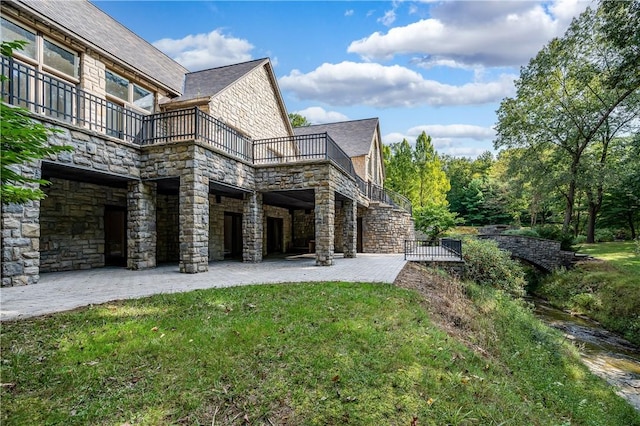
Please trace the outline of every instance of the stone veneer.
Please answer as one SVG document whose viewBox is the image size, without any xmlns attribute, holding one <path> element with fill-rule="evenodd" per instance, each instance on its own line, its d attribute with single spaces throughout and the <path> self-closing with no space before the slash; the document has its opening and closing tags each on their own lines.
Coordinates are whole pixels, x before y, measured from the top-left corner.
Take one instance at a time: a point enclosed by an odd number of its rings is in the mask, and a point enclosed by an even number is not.
<svg viewBox="0 0 640 426">
<path fill-rule="evenodd" d="M 286 136 L 291 136 L 287 125 L 288 119 L 284 110 L 280 108 L 279 98 L 270 81 L 270 77 L 265 65 L 255 69 L 241 79 L 212 98 L 209 104 L 209 110 L 213 116 L 234 127 L 241 130 L 255 139 L 262 139 Z"/>
<path fill-rule="evenodd" d="M 369 253 L 404 253 L 404 239 L 410 240 L 415 239 L 415 231 L 412 216 L 407 212 L 384 204 L 376 203 L 371 203 L 368 209 L 366 209 L 363 218 L 363 251 Z"/>
<path fill-rule="evenodd" d="M 40 272 L 47 272 L 94 268 L 105 266 L 105 244 L 104 214 L 106 205 L 123 207 L 127 205 L 127 190 L 125 189 L 54 178 L 50 179 L 52 185 L 42 188 L 48 196 L 40 202 Z"/>
</svg>

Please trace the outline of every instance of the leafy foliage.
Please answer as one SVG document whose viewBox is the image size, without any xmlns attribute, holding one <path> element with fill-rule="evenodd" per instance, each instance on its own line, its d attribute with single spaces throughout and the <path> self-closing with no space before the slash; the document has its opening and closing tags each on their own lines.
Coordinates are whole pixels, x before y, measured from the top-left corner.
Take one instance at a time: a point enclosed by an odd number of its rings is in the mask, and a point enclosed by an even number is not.
<svg viewBox="0 0 640 426">
<path fill-rule="evenodd" d="M 307 119 L 307 118 L 299 114 L 295 113 L 289 113 L 288 116 L 289 120 L 293 128 L 300 127 L 305 127 L 311 125 L 311 124 Z"/>
<path fill-rule="evenodd" d="M 14 203 L 23 204 L 29 201 L 41 199 L 45 196 L 44 192 L 34 185 L 47 185 L 48 181 L 36 177 L 29 176 L 21 171 L 21 166 L 62 151 L 69 151 L 73 147 L 65 146 L 49 146 L 48 137 L 58 131 L 47 128 L 43 125 L 32 120 L 29 116 L 29 112 L 23 109 L 11 107 L 2 102 L 0 106 L 0 198 L 3 203 Z M 3 42 L 1 46 L 2 54 L 10 56 L 14 49 L 23 47 L 25 42 L 18 41 L 14 42 Z M 7 81 L 7 76 L 2 76 L 2 82 Z"/>
<path fill-rule="evenodd" d="M 525 272 L 518 262 L 512 259 L 509 253 L 500 249 L 495 241 L 487 240 L 483 240 L 472 238 L 464 240 L 463 251 L 463 255 L 465 262 L 465 278 L 483 286 L 490 286 L 507 292 L 518 297 L 524 295 L 525 279 Z"/>
<path fill-rule="evenodd" d="M 462 223 L 462 219 L 457 217 L 455 213 L 450 212 L 448 208 L 444 205 L 431 204 L 414 209 L 414 221 L 416 230 L 418 230 L 426 234 L 429 239 L 433 241 L 440 237 L 444 233 L 458 224 Z"/>
</svg>

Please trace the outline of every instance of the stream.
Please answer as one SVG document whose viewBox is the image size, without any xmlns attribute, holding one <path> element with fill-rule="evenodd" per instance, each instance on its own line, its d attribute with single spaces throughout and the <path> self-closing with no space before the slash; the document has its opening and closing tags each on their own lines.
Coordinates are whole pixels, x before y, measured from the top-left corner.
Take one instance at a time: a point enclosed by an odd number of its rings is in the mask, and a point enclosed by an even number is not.
<svg viewBox="0 0 640 426">
<path fill-rule="evenodd" d="M 583 317 L 575 316 L 551 306 L 543 300 L 534 298 L 527 299 L 535 305 L 534 312 L 537 317 L 550 326 L 562 331 L 568 339 L 572 340 L 579 350 L 583 361 L 593 373 L 604 379 L 616 388 L 616 393 L 624 398 L 640 412 L 640 349 L 618 336 L 602 328 L 595 322 Z"/>
</svg>

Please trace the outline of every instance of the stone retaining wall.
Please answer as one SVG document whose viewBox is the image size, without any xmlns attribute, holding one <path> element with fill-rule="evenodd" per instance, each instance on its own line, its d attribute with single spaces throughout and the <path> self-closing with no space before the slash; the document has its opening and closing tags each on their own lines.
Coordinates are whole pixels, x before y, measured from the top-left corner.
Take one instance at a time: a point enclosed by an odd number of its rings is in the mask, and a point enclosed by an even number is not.
<svg viewBox="0 0 640 426">
<path fill-rule="evenodd" d="M 363 217 L 363 251 L 366 253 L 404 253 L 404 240 L 411 240 L 415 239 L 415 232 L 413 220 L 409 213 L 384 204 L 372 202 L 365 211 Z"/>
<path fill-rule="evenodd" d="M 546 270 L 550 271 L 562 265 L 563 259 L 561 255 L 560 242 L 556 241 L 524 236 L 510 235 L 479 235 L 478 238 L 491 239 L 496 241 L 501 249 L 511 252 L 513 256 L 521 258 L 534 264 Z"/>
</svg>

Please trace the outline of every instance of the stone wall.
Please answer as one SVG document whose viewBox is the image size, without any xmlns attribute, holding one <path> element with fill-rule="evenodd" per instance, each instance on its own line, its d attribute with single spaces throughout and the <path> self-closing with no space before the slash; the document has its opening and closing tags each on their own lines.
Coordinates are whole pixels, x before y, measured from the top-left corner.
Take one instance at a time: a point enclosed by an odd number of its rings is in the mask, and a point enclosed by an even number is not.
<svg viewBox="0 0 640 426">
<path fill-rule="evenodd" d="M 212 98 L 210 105 L 210 110 L 213 116 L 249 135 L 254 139 L 261 139 L 285 136 L 290 136 L 287 118 L 279 103 L 277 94 L 270 80 L 266 65 L 255 69 L 222 92 Z"/>
<path fill-rule="evenodd" d="M 40 234 L 39 213 L 40 201 L 31 201 L 21 205 L 0 203 L 2 216 L 1 223 L 1 283 L 2 287 L 34 284 L 39 280 L 40 246 L 39 238 Z M 38 164 L 30 165 L 23 165 L 19 171 L 26 176 L 36 178 L 40 177 Z"/>
<path fill-rule="evenodd" d="M 86 269 L 105 266 L 105 255 L 104 212 L 107 205 L 125 208 L 127 204 L 127 189 L 109 187 L 98 185 L 54 178 L 51 185 L 43 189 L 48 196 L 40 202 L 40 272 Z"/>
<path fill-rule="evenodd" d="M 310 241 L 315 239 L 315 216 L 313 210 L 295 210 L 293 217 L 294 226 L 293 235 L 293 246 L 297 249 L 304 249 L 305 253 L 308 249 L 309 240 Z"/>
<path fill-rule="evenodd" d="M 415 232 L 413 220 L 409 213 L 380 203 L 370 203 L 369 208 L 364 211 L 363 220 L 363 251 L 366 253 L 404 253 L 404 239 L 415 239 Z"/>
<path fill-rule="evenodd" d="M 157 229 L 157 263 L 168 262 L 178 262 L 179 258 L 179 199 L 177 195 L 158 194 L 156 206 L 157 215 L 156 219 Z"/>
<path fill-rule="evenodd" d="M 267 227 L 267 217 L 282 219 L 283 233 L 282 237 L 283 239 L 282 243 L 283 253 L 288 252 L 293 245 L 292 234 L 292 218 L 288 209 L 268 205 L 264 205 L 264 214 L 263 227 L 264 231 L 263 238 L 263 255 L 267 255 L 267 240 L 268 236 Z"/>
<path fill-rule="evenodd" d="M 561 252 L 559 241 L 549 240 L 531 237 L 512 235 L 479 235 L 478 238 L 489 239 L 496 241 L 501 249 L 511 252 L 513 256 L 526 260 L 546 270 L 551 271 L 556 268 L 562 266 L 564 258 Z"/>
</svg>

